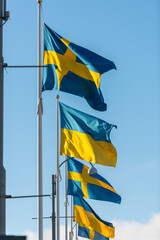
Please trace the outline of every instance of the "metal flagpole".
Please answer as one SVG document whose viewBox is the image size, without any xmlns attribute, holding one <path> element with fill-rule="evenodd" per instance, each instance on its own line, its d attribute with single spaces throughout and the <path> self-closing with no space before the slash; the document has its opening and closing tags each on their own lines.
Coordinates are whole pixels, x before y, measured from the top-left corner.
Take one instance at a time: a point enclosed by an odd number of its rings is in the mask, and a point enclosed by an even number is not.
<svg viewBox="0 0 160 240">
<path fill-rule="evenodd" d="M 0 234 L 5 234 L 5 216 L 6 212 L 5 207 L 5 198 L 6 180 L 6 176 L 5 169 L 3 165 L 3 63 L 4 65 L 3 56 L 3 2 L 5 1 L 1 0 L 0 1 Z"/>
<path fill-rule="evenodd" d="M 59 174 L 60 176 L 59 167 L 59 95 L 57 95 L 56 99 L 57 97 L 57 166 L 56 181 L 56 211 L 57 209 L 56 214 L 56 219 L 57 221 L 56 220 L 57 226 L 57 239 L 55 240 L 60 240 L 60 213 L 59 198 Z"/>
<path fill-rule="evenodd" d="M 67 188 L 68 186 L 67 187 L 68 183 L 67 185 L 68 181 L 68 174 L 67 163 L 66 159 L 67 161 L 67 157 L 65 157 L 65 162 L 66 160 L 65 165 L 65 240 L 68 240 L 68 217 L 67 219 L 68 215 L 67 217 L 68 211 L 67 213 L 68 203 Z"/>
<path fill-rule="evenodd" d="M 73 215 L 73 198 L 71 195 L 71 228 L 70 239 L 73 240 L 73 217 L 72 219 Z"/>
<path fill-rule="evenodd" d="M 38 89 L 37 98 L 38 102 L 37 115 L 37 189 L 38 195 L 43 195 L 42 176 L 42 117 L 43 111 L 42 100 L 41 91 L 42 87 L 41 72 L 41 68 L 38 68 L 38 81 L 37 85 Z M 39 196 L 37 204 L 38 205 L 37 207 L 38 217 L 37 215 L 38 223 L 38 229 L 37 239 L 39 240 L 43 240 L 43 198 Z M 40 67 L 41 63 L 41 6 L 42 0 L 37 0 L 38 4 L 38 64 Z"/>
<path fill-rule="evenodd" d="M 55 175 L 52 175 L 52 240 L 55 240 L 55 235 L 56 237 L 55 232 L 55 202 L 56 188 L 55 190 L 56 186 L 55 179 Z"/>
<path fill-rule="evenodd" d="M 78 226 L 78 223 L 76 223 L 75 230 L 76 239 L 74 240 L 78 240 L 78 228 L 77 230 Z"/>
</svg>

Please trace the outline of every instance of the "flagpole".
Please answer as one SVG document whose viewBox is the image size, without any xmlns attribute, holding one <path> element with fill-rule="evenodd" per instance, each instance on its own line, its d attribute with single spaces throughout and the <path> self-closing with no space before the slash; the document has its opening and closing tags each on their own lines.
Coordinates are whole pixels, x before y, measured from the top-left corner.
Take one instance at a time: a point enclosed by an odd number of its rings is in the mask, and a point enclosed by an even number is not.
<svg viewBox="0 0 160 240">
<path fill-rule="evenodd" d="M 76 239 L 74 240 L 78 240 L 78 231 L 77 227 L 78 229 L 78 224 L 76 223 L 75 229 L 75 233 Z"/>
<path fill-rule="evenodd" d="M 67 163 L 66 159 L 67 161 L 67 157 L 65 157 L 65 162 L 66 160 L 65 165 L 65 240 L 68 240 L 68 217 L 67 219 L 68 211 L 67 210 L 68 206 L 68 202 L 67 189 L 68 185 L 67 187 L 68 183 L 67 185 L 68 181 L 68 174 Z"/>
<path fill-rule="evenodd" d="M 59 174 L 60 176 L 59 169 L 59 95 L 56 96 L 57 100 L 57 167 L 56 182 L 56 211 L 57 209 L 56 214 L 57 214 L 56 218 L 57 222 L 56 220 L 57 226 L 57 239 L 55 240 L 60 240 L 60 214 L 59 199 Z"/>
<path fill-rule="evenodd" d="M 4 87 L 3 64 L 4 66 L 3 53 L 3 11 L 3 5 L 4 1 L 2 0 L 0 0 L 0 15 L 1 13 L 0 20 L 0 235 L 5 235 L 6 231 L 6 203 L 5 199 L 6 189 L 6 171 L 3 164 L 3 122 L 4 114 L 3 116 L 4 108 Z"/>
<path fill-rule="evenodd" d="M 52 240 L 55 240 L 56 237 L 55 232 L 55 218 L 56 220 L 55 215 L 55 197 L 56 193 L 55 195 L 56 191 L 56 188 L 55 190 L 56 184 L 55 179 L 55 175 L 52 175 Z"/>
<path fill-rule="evenodd" d="M 72 219 L 73 215 L 73 196 L 71 194 L 71 240 L 73 240 L 73 217 Z"/>
<path fill-rule="evenodd" d="M 37 189 L 38 195 L 43 195 L 42 176 L 42 116 L 43 112 L 42 101 L 41 91 L 42 87 L 41 76 L 41 68 L 38 68 L 38 75 L 37 86 L 38 90 L 37 97 L 38 104 L 37 113 Z M 37 239 L 39 240 L 43 240 L 43 202 L 42 197 L 40 197 L 38 198 L 37 207 L 37 211 L 38 217 L 37 215 L 38 223 L 37 221 L 38 226 L 36 227 L 38 227 L 37 231 L 38 231 L 37 235 Z M 38 6 L 38 65 L 41 65 L 41 6 L 42 0 L 37 0 Z"/>
</svg>

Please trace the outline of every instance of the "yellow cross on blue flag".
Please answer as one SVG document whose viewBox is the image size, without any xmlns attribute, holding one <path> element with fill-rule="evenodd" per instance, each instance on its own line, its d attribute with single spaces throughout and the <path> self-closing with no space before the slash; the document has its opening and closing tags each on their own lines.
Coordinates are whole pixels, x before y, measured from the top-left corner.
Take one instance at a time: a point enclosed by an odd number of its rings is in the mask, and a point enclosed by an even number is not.
<svg viewBox="0 0 160 240">
<path fill-rule="evenodd" d="M 43 76 L 42 91 L 54 89 L 62 91 L 76 95 L 85 98 L 91 107 L 95 109 L 95 110 L 104 111 L 106 110 L 106 105 L 100 89 L 100 78 L 103 73 L 116 68 L 115 64 L 111 61 L 100 56 L 95 53 L 77 45 L 69 41 L 62 37 L 46 25 L 44 25 L 44 65 L 47 65 L 49 67 L 44 68 Z"/>
<path fill-rule="evenodd" d="M 92 228 L 86 228 L 79 225 L 78 226 L 78 236 L 85 238 L 87 238 L 91 240 L 108 240 L 110 239 L 106 237 L 99 233 L 92 230 Z"/>
<path fill-rule="evenodd" d="M 120 196 L 114 189 L 107 180 L 102 177 L 101 175 L 97 174 L 89 174 L 88 172 L 89 168 L 85 165 L 74 159 L 70 159 L 67 161 L 68 165 L 68 195 L 70 195 L 82 197 L 99 200 L 106 201 L 114 202 L 115 203 L 119 203 L 121 202 L 121 198 Z"/>
<path fill-rule="evenodd" d="M 61 127 L 61 155 L 63 155 L 78 158 L 86 161 L 103 165 L 115 167 L 117 159 L 117 153 L 115 148 L 112 144 L 110 138 L 110 133 L 113 127 L 117 127 L 114 125 L 106 122 L 100 119 L 87 114 L 70 107 L 60 102 Z"/>
<path fill-rule="evenodd" d="M 92 229 L 92 231 L 96 232 L 108 238 L 114 238 L 114 235 L 115 229 L 113 226 L 113 224 L 102 220 L 93 210 L 89 205 L 83 198 L 75 197 L 74 198 L 74 219 L 73 221 L 78 223 L 79 225 L 83 227 Z"/>
</svg>

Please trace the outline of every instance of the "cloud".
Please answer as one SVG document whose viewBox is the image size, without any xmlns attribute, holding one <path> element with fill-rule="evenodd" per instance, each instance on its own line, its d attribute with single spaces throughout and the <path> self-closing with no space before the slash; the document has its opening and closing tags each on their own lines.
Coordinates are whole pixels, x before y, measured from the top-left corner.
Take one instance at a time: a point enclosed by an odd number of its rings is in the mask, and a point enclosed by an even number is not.
<svg viewBox="0 0 160 240">
<path fill-rule="evenodd" d="M 27 240 L 37 240 L 37 233 L 33 232 L 29 230 L 28 230 L 24 232 L 24 235 L 27 236 Z M 51 240 L 52 238 L 52 233 L 51 229 L 47 228 L 45 230 L 44 228 L 43 236 L 43 240 Z M 62 224 L 60 227 L 60 233 L 61 239 L 65 240 L 63 239 L 65 239 L 65 228 Z"/>
<path fill-rule="evenodd" d="M 160 238 L 160 214 L 154 214 L 151 219 L 147 222 L 145 223 L 141 223 L 134 221 L 127 222 L 127 221 L 114 220 L 112 221 L 115 227 L 116 235 L 114 240 L 159 240 Z M 27 240 L 37 240 L 37 236 L 36 233 L 33 232 L 28 230 L 24 234 L 28 237 Z M 52 239 L 51 229 L 44 229 L 44 240 Z M 61 231 L 60 229 L 61 235 L 61 240 L 64 240 L 65 238 L 65 234 L 64 236 L 65 230 L 65 229 L 63 225 L 61 225 Z M 87 240 L 84 238 L 79 238 L 79 240 L 83 240 L 81 239 Z"/>
<path fill-rule="evenodd" d="M 114 225 L 116 229 L 116 235 L 115 240 L 136 240 L 159 240 L 160 238 L 160 214 L 154 214 L 152 218 L 147 222 L 145 223 L 141 223 L 134 221 L 129 222 L 123 221 L 116 221 L 118 220 L 113 221 Z"/>
<path fill-rule="evenodd" d="M 37 240 L 37 234 L 29 230 L 28 230 L 26 231 L 25 231 L 23 235 L 27 236 L 27 240 L 32 240 L 30 239 L 34 240 Z"/>
</svg>

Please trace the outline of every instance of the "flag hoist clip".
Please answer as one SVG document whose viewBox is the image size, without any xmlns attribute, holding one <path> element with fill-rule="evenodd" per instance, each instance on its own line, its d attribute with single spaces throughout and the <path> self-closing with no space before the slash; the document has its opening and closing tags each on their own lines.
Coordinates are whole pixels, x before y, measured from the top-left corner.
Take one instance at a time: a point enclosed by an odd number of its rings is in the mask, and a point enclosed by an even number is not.
<svg viewBox="0 0 160 240">
<path fill-rule="evenodd" d="M 62 181 L 62 177 L 59 169 L 59 173 L 56 173 L 55 177 L 56 175 L 56 182 L 58 179 L 60 183 Z"/>
<path fill-rule="evenodd" d="M 64 203 L 65 204 L 63 205 L 68 207 L 69 205 L 68 196 Z"/>
<path fill-rule="evenodd" d="M 91 162 L 90 161 L 91 166 L 88 170 L 88 174 L 97 174 L 98 173 L 97 170 Z"/>
<path fill-rule="evenodd" d="M 42 98 L 41 96 L 38 100 L 37 112 L 37 116 L 41 110 L 41 112 L 42 116 L 43 114 L 43 105 Z"/>
</svg>

